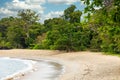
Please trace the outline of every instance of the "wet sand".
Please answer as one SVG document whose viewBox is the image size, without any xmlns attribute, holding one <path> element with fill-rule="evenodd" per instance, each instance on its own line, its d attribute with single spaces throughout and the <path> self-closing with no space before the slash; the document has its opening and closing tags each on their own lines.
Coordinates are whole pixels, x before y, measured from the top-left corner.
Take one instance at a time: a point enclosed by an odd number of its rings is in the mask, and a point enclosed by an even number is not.
<svg viewBox="0 0 120 80">
<path fill-rule="evenodd" d="M 120 80 L 120 58 L 118 57 L 113 56 L 103 55 L 100 53 L 91 52 L 87 51 L 83 52 L 72 52 L 68 53 L 57 51 L 41 50 L 28 50 L 18 49 L 15 49 L 11 50 L 0 50 L 0 56 L 3 57 L 13 57 L 17 58 L 34 59 L 40 59 L 51 60 L 59 63 L 65 66 L 65 71 L 62 75 L 57 78 L 57 80 Z M 39 74 L 37 72 L 36 75 L 33 75 L 27 74 L 23 76 L 20 80 L 29 80 L 28 77 L 30 77 L 34 79 L 35 80 L 41 80 L 39 79 Z M 38 77 L 34 77 L 37 75 Z"/>
<path fill-rule="evenodd" d="M 29 72 L 28 74 L 25 74 L 25 76 L 23 76 L 19 79 L 16 80 L 55 80 L 63 73 L 64 69 L 64 67 L 60 64 L 53 61 L 47 60 L 40 60 L 36 59 L 38 60 L 34 59 L 34 61 L 37 61 L 37 64 L 36 64 L 33 72 Z"/>
</svg>

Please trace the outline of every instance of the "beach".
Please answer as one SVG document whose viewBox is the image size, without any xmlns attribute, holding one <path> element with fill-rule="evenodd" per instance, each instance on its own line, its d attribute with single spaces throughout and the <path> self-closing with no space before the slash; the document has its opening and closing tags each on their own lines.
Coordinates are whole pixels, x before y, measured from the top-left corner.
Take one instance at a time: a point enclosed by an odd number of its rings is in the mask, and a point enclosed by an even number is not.
<svg viewBox="0 0 120 80">
<path fill-rule="evenodd" d="M 32 59 L 39 59 L 55 61 L 55 62 L 59 63 L 64 66 L 64 70 L 66 70 L 56 79 L 59 80 L 120 80 L 120 58 L 115 56 L 103 55 L 102 53 L 98 52 L 91 52 L 87 51 L 79 52 L 70 52 L 68 53 L 59 51 L 45 50 L 38 50 L 20 49 L 13 49 L 9 50 L 0 50 L 0 57 L 10 57 L 15 58 Z M 20 80 L 30 80 L 27 78 L 31 78 L 35 80 L 39 80 L 39 72 L 35 74 L 37 75 L 27 74 L 23 76 L 22 76 Z"/>
</svg>

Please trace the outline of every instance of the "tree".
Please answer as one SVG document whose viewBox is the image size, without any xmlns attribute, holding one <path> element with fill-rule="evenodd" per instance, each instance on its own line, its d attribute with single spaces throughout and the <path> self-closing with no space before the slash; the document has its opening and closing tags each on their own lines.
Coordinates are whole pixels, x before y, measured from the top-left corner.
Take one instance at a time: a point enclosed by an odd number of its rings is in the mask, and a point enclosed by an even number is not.
<svg viewBox="0 0 120 80">
<path fill-rule="evenodd" d="M 26 37 L 29 38 L 29 29 L 32 24 L 39 20 L 38 15 L 39 14 L 35 14 L 37 13 L 29 9 L 26 10 L 20 10 L 18 13 L 18 17 L 19 15 L 21 19 L 21 23 L 24 24 L 22 26 L 26 34 Z"/>
<path fill-rule="evenodd" d="M 0 21 L 0 30 L 2 37 L 6 37 L 7 28 L 11 26 L 13 24 L 14 18 L 13 17 L 9 17 L 7 18 L 2 18 Z"/>
<path fill-rule="evenodd" d="M 32 28 L 34 24 L 36 24 L 39 19 L 39 15 L 35 12 L 29 9 L 25 10 L 20 10 L 18 13 L 19 18 L 20 16 L 20 24 L 22 25 L 19 25 L 23 28 L 24 34 L 25 32 L 24 38 L 26 46 L 26 47 L 31 46 L 29 45 L 33 42 L 32 35 L 29 33 L 33 30 L 30 29 Z"/>
<path fill-rule="evenodd" d="M 12 44 L 13 48 L 24 48 L 25 45 L 23 37 L 23 32 L 22 28 L 17 25 L 16 26 L 12 26 L 8 28 L 7 37 L 8 41 Z"/>
<path fill-rule="evenodd" d="M 27 48 L 31 46 L 31 44 L 35 43 L 36 38 L 44 32 L 44 26 L 42 25 L 38 22 L 39 18 L 38 14 L 35 14 L 37 13 L 31 10 L 27 9 L 28 10 L 21 10 L 18 12 L 18 16 L 16 17 L 12 17 L 4 18 L 0 20 L 0 34 L 1 34 L 0 38 L 0 42 L 3 43 L 3 41 L 7 43 L 8 41 L 11 44 L 12 48 Z"/>
<path fill-rule="evenodd" d="M 47 33 L 45 38 L 40 45 L 39 48 L 50 49 L 61 50 L 70 51 L 74 51 L 85 50 L 90 44 L 89 45 L 90 41 L 90 33 L 88 29 L 87 28 L 83 28 L 80 23 L 76 24 L 70 23 L 70 22 L 60 18 L 55 18 L 47 20 L 46 19 L 44 26 L 45 24 L 47 28 L 47 25 L 49 28 L 49 26 L 51 27 Z"/>
<path fill-rule="evenodd" d="M 78 10 L 76 11 L 75 12 L 76 6 L 75 5 L 71 5 L 71 6 L 64 10 L 64 14 L 63 15 L 64 19 L 70 22 L 71 23 L 80 23 L 80 18 L 82 14 L 82 12 Z"/>
<path fill-rule="evenodd" d="M 96 7 L 102 10 L 102 13 L 103 11 L 105 15 L 111 15 L 109 16 L 115 23 L 116 21 L 119 22 L 120 20 L 120 7 L 119 9 L 120 5 L 120 0 L 91 0 L 93 1 L 89 0 L 80 0 L 83 1 L 86 6 L 84 10 L 84 12 L 90 14 L 96 12 L 97 8 L 96 10 Z"/>
<path fill-rule="evenodd" d="M 7 17 L 9 18 L 2 18 L 0 21 L 0 47 L 1 49 L 5 49 L 12 48 L 12 46 L 7 37 L 8 28 L 12 25 L 16 25 L 14 24 L 15 22 L 15 18 L 11 17 Z"/>
<path fill-rule="evenodd" d="M 76 6 L 75 5 L 71 5 L 71 6 L 64 10 L 64 14 L 65 20 L 70 20 L 70 14 L 74 12 L 76 8 Z"/>
<path fill-rule="evenodd" d="M 70 14 L 70 23 L 80 23 L 80 18 L 82 14 L 82 12 L 78 10 L 76 11 L 74 11 L 74 12 Z"/>
<path fill-rule="evenodd" d="M 119 47 L 120 41 L 119 29 L 120 30 L 119 28 L 120 24 L 119 25 L 120 19 L 120 1 L 118 0 L 92 0 L 94 1 L 88 0 L 80 0 L 85 2 L 83 3 L 86 5 L 87 5 L 84 11 L 86 12 L 84 13 L 92 13 L 92 16 L 91 14 L 87 23 L 86 23 L 89 28 L 92 32 L 91 45 L 92 48 L 99 49 L 101 51 L 113 53 L 120 53 L 120 45 Z M 97 7 L 99 7 L 99 9 L 94 9 Z"/>
</svg>

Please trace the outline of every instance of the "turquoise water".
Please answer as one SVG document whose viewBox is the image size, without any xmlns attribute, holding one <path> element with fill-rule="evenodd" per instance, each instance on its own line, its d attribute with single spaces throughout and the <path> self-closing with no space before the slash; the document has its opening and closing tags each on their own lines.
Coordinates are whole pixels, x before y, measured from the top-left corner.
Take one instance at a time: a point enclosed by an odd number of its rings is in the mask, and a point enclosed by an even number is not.
<svg viewBox="0 0 120 80">
<path fill-rule="evenodd" d="M 6 58 L 0 58 L 0 80 L 4 80 L 6 78 L 14 76 L 19 73 L 21 73 L 25 71 L 26 70 L 31 68 L 32 64 L 30 64 L 30 61 L 20 59 Z"/>
</svg>

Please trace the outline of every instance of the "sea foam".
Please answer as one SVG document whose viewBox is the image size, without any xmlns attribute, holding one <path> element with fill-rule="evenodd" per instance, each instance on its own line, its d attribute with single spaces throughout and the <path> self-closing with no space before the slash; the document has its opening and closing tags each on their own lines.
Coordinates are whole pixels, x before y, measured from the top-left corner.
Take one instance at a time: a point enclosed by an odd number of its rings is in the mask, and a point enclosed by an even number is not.
<svg viewBox="0 0 120 80">
<path fill-rule="evenodd" d="M 0 58 L 0 80 L 7 80 L 17 78 L 19 78 L 19 76 L 22 76 L 26 73 L 32 70 L 34 67 L 33 67 L 36 62 L 31 60 L 18 59 L 16 58 L 2 57 L 4 58 Z"/>
</svg>

